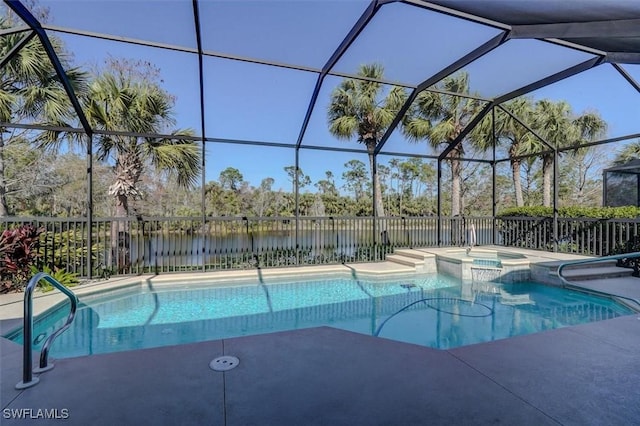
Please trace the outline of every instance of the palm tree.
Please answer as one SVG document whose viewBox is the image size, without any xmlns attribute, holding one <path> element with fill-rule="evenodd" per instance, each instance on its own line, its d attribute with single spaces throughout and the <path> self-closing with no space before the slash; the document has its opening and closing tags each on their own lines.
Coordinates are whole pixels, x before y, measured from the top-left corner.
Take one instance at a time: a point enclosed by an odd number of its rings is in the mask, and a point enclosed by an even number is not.
<svg viewBox="0 0 640 426">
<path fill-rule="evenodd" d="M 436 149 L 442 145 L 447 146 L 456 139 L 467 125 L 480 110 L 481 106 L 480 101 L 474 99 L 428 91 L 423 91 L 417 97 L 405 120 L 403 128 L 405 135 L 411 140 L 416 142 L 426 139 Z M 452 216 L 460 215 L 462 210 L 461 187 L 462 166 L 460 159 L 464 154 L 464 144 L 458 143 L 447 156 L 452 172 Z M 468 73 L 459 73 L 444 80 L 441 85 L 441 89 L 451 93 L 469 94 L 469 88 Z"/>
<path fill-rule="evenodd" d="M 540 136 L 553 146 L 557 148 L 576 146 L 586 142 L 591 141 L 600 136 L 606 131 L 607 124 L 597 113 L 589 112 L 576 117 L 573 113 L 570 105 L 565 101 L 554 102 L 546 99 L 537 102 L 534 109 L 534 115 L 533 126 Z M 543 189 L 543 205 L 547 207 L 551 206 L 551 187 L 553 172 L 554 153 L 547 153 L 542 155 Z"/>
<path fill-rule="evenodd" d="M 407 96 L 403 88 L 393 86 L 384 97 L 385 88 L 382 83 L 369 80 L 361 80 L 349 78 L 342 81 L 338 87 L 333 90 L 328 111 L 328 122 L 330 132 L 339 139 L 348 140 L 356 138 L 358 143 L 364 144 L 367 150 L 371 175 L 376 202 L 374 211 L 376 216 L 380 217 L 385 216 L 379 176 L 374 171 L 374 152 L 382 136 L 393 120 Z M 367 79 L 382 80 L 384 72 L 383 67 L 378 64 L 365 64 L 360 67 L 357 75 Z"/>
<path fill-rule="evenodd" d="M 89 86 L 88 92 L 84 101 L 84 107 L 87 118 L 93 129 L 99 130 L 145 134 L 169 134 L 171 137 L 159 138 L 143 137 L 121 134 L 100 135 L 96 138 L 97 146 L 96 158 L 100 161 L 109 161 L 113 163 L 113 182 L 109 188 L 109 194 L 115 198 L 115 217 L 125 217 L 132 214 L 130 201 L 142 196 L 139 186 L 144 171 L 150 167 L 163 172 L 167 177 L 175 178 L 178 185 L 186 188 L 195 184 L 201 171 L 200 149 L 197 143 L 183 137 L 192 135 L 192 130 L 170 130 L 174 122 L 172 117 L 173 99 L 153 78 L 153 71 L 135 68 L 141 64 L 132 64 L 125 61 L 111 60 L 104 71 L 95 77 Z M 43 143 L 48 148 L 60 143 L 61 138 L 52 133 L 51 137 Z"/>
<path fill-rule="evenodd" d="M 627 163 L 633 160 L 640 159 L 640 139 L 634 142 L 627 145 L 619 152 L 617 154 L 613 162 L 613 165 L 619 166 Z"/>
<path fill-rule="evenodd" d="M 517 207 L 524 206 L 524 199 L 521 178 L 522 159 L 520 156 L 532 152 L 537 143 L 535 137 L 526 127 L 522 125 L 512 116 L 497 108 L 495 115 L 495 136 L 498 144 L 508 143 L 507 153 L 509 157 L 516 204 Z M 471 136 L 477 146 L 488 150 L 493 144 L 493 128 L 491 116 L 486 116 L 473 132 Z M 533 106 L 532 99 L 525 97 L 521 97 L 505 104 L 504 107 L 523 122 L 531 121 Z"/>
<path fill-rule="evenodd" d="M 71 104 L 64 89 L 57 76 L 44 48 L 37 38 L 32 38 L 0 71 L 0 121 L 8 123 L 42 122 L 61 121 L 69 119 L 74 115 Z M 20 133 L 16 129 L 10 130 L 6 127 L 0 127 L 0 218 L 9 215 L 10 211 L 7 195 L 11 189 L 6 177 L 5 151 L 11 144 L 31 138 L 24 132 Z M 79 94 L 85 89 L 85 74 L 77 69 L 68 67 L 69 58 L 60 41 L 55 38 L 50 38 L 51 43 L 54 47 L 72 85 Z M 23 35 L 19 33 L 6 35 L 0 38 L 0 57 L 5 56 L 21 39 Z M 10 28 L 11 20 L 7 17 L 0 17 L 0 29 Z"/>
<path fill-rule="evenodd" d="M 116 216 L 125 216 L 130 214 L 129 199 L 141 196 L 138 186 L 142 174 L 149 165 L 175 177 L 179 186 L 188 187 L 194 185 L 201 169 L 200 150 L 197 144 L 190 140 L 179 138 L 191 135 L 191 130 L 174 130 L 169 133 L 176 138 L 150 139 L 133 136 L 101 135 L 98 139 L 97 160 L 105 160 L 110 157 L 115 158 L 114 181 L 108 192 L 116 198 Z M 126 74 L 115 75 L 107 71 L 98 77 L 91 85 L 89 90 L 87 114 L 89 120 L 96 129 L 134 132 L 139 133 L 160 133 L 165 131 L 169 125 L 173 124 L 171 117 L 172 102 L 170 96 L 155 84 L 143 81 L 136 81 Z"/>
<path fill-rule="evenodd" d="M 112 164 L 113 182 L 107 191 L 115 200 L 115 217 L 124 218 L 134 213 L 130 201 L 143 196 L 140 186 L 141 178 L 146 170 L 153 169 L 176 181 L 180 187 L 190 187 L 196 183 L 201 170 L 200 151 L 198 144 L 184 137 L 192 135 L 190 130 L 170 130 L 174 123 L 172 116 L 173 98 L 158 85 L 156 78 L 158 73 L 147 64 L 133 63 L 126 61 L 110 60 L 104 70 L 93 79 L 83 100 L 85 114 L 93 129 L 121 133 L 101 134 L 93 140 L 97 145 L 96 159 Z M 131 265 L 127 219 L 112 222 L 111 233 L 111 259 L 106 261 L 108 265 L 125 272 Z M 56 149 L 63 138 L 54 131 L 46 133 L 47 138 L 42 141 L 43 148 Z M 135 136 L 131 134 L 169 134 L 169 137 L 161 138 Z"/>
<path fill-rule="evenodd" d="M 534 119 L 534 126 L 539 133 L 548 143 L 557 148 L 563 147 L 577 138 L 576 127 L 571 125 L 571 107 L 566 101 L 554 102 L 546 99 L 537 102 L 535 106 Z M 551 207 L 551 186 L 552 182 L 554 154 L 552 153 L 542 154 L 543 195 L 543 206 L 547 207 Z"/>
</svg>

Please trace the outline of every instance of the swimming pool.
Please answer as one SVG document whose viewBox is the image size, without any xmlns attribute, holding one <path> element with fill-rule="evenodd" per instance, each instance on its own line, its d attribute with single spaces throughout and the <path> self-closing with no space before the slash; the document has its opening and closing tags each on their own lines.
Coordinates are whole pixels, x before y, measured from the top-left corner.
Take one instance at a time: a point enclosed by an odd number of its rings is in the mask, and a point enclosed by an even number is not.
<svg viewBox="0 0 640 426">
<path fill-rule="evenodd" d="M 365 280 L 347 276 L 299 281 L 265 280 L 243 283 L 230 282 L 215 285 L 187 284 L 154 288 L 151 284 L 83 298 L 72 327 L 57 338 L 51 349 L 51 357 L 62 358 L 179 344 L 320 326 L 330 326 L 365 334 L 442 349 L 446 349 L 583 323 L 613 318 L 633 312 L 611 300 L 528 282 L 512 284 L 461 281 L 446 275 L 412 276 L 383 280 L 374 279 Z M 69 310 L 67 305 L 34 319 L 34 348 L 38 349 L 47 336 L 63 323 Z M 23 335 L 19 329 L 6 337 L 21 344 Z"/>
</svg>

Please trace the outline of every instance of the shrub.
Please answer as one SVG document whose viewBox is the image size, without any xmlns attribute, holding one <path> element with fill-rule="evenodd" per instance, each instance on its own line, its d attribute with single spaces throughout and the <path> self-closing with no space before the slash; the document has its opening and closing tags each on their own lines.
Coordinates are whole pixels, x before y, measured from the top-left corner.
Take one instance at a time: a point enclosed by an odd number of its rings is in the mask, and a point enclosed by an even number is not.
<svg viewBox="0 0 640 426">
<path fill-rule="evenodd" d="M 4 230 L 0 236 L 0 293 L 4 293 L 8 292 L 21 290 L 26 284 L 31 276 L 31 268 L 35 265 L 38 260 L 38 251 L 40 240 L 40 235 L 44 230 L 40 228 L 36 228 L 32 225 L 28 224 L 11 229 Z"/>
<path fill-rule="evenodd" d="M 625 218 L 635 218 L 640 217 L 640 208 L 633 206 L 626 206 L 622 207 L 562 207 L 558 209 L 558 216 L 564 218 L 587 218 L 602 219 Z M 549 218 L 553 217 L 553 211 L 552 207 L 534 206 L 528 207 L 518 207 L 506 209 L 498 214 L 498 217 L 526 217 Z"/>
<path fill-rule="evenodd" d="M 63 267 L 68 270 L 72 270 L 79 267 L 85 260 L 88 249 L 86 243 L 86 239 L 83 233 L 73 229 L 55 232 L 53 231 L 46 231 L 41 237 L 41 243 L 39 249 L 39 254 L 43 263 L 48 266 L 54 269 Z"/>
<path fill-rule="evenodd" d="M 47 266 L 52 270 L 64 269 L 66 271 L 83 272 L 86 265 L 87 255 L 89 251 L 86 232 L 83 232 L 77 229 L 68 229 L 70 230 L 58 231 L 46 230 L 40 237 L 39 256 L 39 261 L 42 266 Z M 97 265 L 101 268 L 106 266 L 100 259 L 99 255 L 105 252 L 104 244 L 94 243 L 91 248 L 91 254 L 93 265 Z"/>
<path fill-rule="evenodd" d="M 45 265 L 41 270 L 49 275 L 61 284 L 67 287 L 73 287 L 79 283 L 78 275 L 76 273 L 68 272 L 61 268 L 54 267 L 53 269 Z M 43 280 L 39 282 L 39 286 L 43 292 L 48 292 L 54 288 L 46 281 Z M 32 266 L 31 269 L 34 275 L 40 271 L 34 266 Z"/>
</svg>

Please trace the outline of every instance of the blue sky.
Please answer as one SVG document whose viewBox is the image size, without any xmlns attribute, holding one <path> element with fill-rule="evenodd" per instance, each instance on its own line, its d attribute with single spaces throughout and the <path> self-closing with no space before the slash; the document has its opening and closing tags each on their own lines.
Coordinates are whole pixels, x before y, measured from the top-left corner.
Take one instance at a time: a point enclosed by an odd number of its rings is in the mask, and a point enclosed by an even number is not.
<svg viewBox="0 0 640 426">
<path fill-rule="evenodd" d="M 369 3 L 361 0 L 325 1 L 214 1 L 200 0 L 203 44 L 206 50 L 320 69 Z M 208 137 L 255 140 L 292 144 L 296 142 L 317 74 L 208 57 L 204 61 L 205 83 L 206 133 Z M 355 73 L 360 63 L 383 63 L 387 80 L 416 84 L 499 33 L 495 29 L 402 4 L 391 4 L 383 7 L 334 68 L 336 72 Z M 91 0 L 53 0 L 40 2 L 50 8 L 52 25 L 142 39 L 192 48 L 196 46 L 190 0 L 129 1 Z M 176 96 L 177 127 L 191 127 L 200 135 L 199 90 L 197 76 L 198 64 L 196 55 L 63 34 L 58 34 L 73 54 L 77 65 L 100 64 L 108 56 L 148 60 L 160 68 L 166 90 Z M 465 68 L 469 72 L 472 91 L 489 97 L 510 91 L 590 58 L 589 54 L 534 40 L 513 40 Z M 569 100 L 575 112 L 597 110 L 609 124 L 609 137 L 639 132 L 640 96 L 610 65 L 604 64 L 595 69 L 531 93 L 535 99 Z M 216 179 L 220 171 L 229 166 L 237 167 L 252 185 L 259 185 L 261 179 L 270 175 L 276 179 L 275 188 L 291 188 L 282 169 L 294 163 L 294 150 L 217 144 L 209 144 L 207 150 L 207 180 Z M 326 113 L 330 93 L 341 81 L 340 77 L 328 76 L 321 90 L 302 145 L 361 148 L 356 142 L 337 141 L 327 130 Z M 346 161 L 356 157 L 367 164 L 366 155 L 300 150 L 301 168 L 315 181 L 323 178 L 327 169 L 339 179 Z M 409 143 L 396 131 L 385 146 L 386 152 L 431 153 L 426 145 Z M 624 67 L 640 81 L 640 65 Z"/>
</svg>

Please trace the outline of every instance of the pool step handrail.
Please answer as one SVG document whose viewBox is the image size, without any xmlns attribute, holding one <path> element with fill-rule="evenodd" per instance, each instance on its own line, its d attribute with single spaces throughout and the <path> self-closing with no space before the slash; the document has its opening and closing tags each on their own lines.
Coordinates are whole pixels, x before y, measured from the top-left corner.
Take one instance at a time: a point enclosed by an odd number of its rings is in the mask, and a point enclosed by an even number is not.
<svg viewBox="0 0 640 426">
<path fill-rule="evenodd" d="M 25 389 L 35 385 L 39 382 L 39 378 L 33 376 L 33 373 L 42 373 L 53 369 L 54 365 L 48 363 L 48 355 L 50 347 L 54 339 L 68 328 L 72 323 L 76 313 L 78 302 L 77 296 L 69 289 L 45 272 L 37 272 L 30 280 L 25 289 L 24 300 L 23 353 L 23 380 L 14 386 L 20 390 Z M 43 344 L 40 355 L 39 367 L 32 370 L 33 352 L 32 342 L 33 334 L 33 293 L 36 286 L 41 280 L 44 280 L 67 296 L 71 301 L 70 311 L 65 324 L 50 335 Z"/>
<path fill-rule="evenodd" d="M 563 262 L 558 266 L 557 275 L 561 282 L 563 288 L 568 288 L 576 290 L 585 291 L 610 297 L 618 298 L 630 301 L 634 303 L 636 307 L 628 306 L 640 312 L 640 300 L 635 298 L 589 289 L 585 289 L 579 286 L 572 284 L 566 279 L 562 273 L 566 266 L 595 263 L 616 260 L 640 257 L 640 252 L 633 252 L 631 253 L 627 253 L 580 260 Z"/>
</svg>

